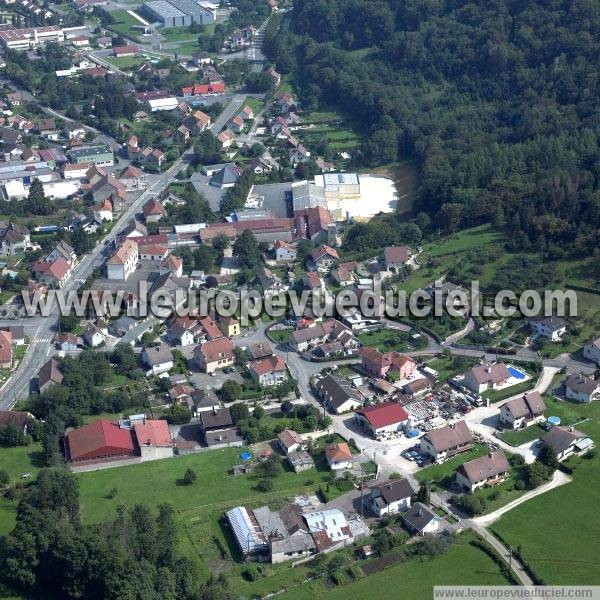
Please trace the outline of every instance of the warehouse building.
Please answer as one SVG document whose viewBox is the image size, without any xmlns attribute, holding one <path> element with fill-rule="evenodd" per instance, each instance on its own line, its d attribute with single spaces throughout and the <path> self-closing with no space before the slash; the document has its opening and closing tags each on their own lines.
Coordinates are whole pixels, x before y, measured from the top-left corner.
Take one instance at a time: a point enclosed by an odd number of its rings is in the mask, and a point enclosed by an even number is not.
<svg viewBox="0 0 600 600">
<path fill-rule="evenodd" d="M 161 23 L 166 28 L 184 26 L 188 26 L 194 23 L 202 25 L 206 25 L 214 22 L 216 18 L 215 10 L 210 6 L 191 0 L 152 0 L 143 4 L 143 11 L 151 20 Z"/>
<path fill-rule="evenodd" d="M 111 149 L 106 145 L 95 145 L 86 147 L 76 148 L 69 151 L 67 155 L 71 163 L 79 164 L 84 163 L 94 164 L 100 166 L 112 166 L 114 163 L 114 155 Z"/>
</svg>

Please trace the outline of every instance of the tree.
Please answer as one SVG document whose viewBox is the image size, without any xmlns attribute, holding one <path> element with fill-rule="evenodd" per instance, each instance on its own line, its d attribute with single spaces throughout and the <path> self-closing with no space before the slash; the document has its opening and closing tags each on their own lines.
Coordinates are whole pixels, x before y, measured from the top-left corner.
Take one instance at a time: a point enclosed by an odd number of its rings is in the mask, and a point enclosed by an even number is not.
<svg viewBox="0 0 600 600">
<path fill-rule="evenodd" d="M 249 417 L 249 409 L 245 404 L 241 402 L 237 402 L 229 407 L 230 412 L 233 423 L 237 424 L 241 421 L 246 421 Z"/>
<path fill-rule="evenodd" d="M 192 413 L 188 406 L 181 404 L 174 404 L 163 414 L 168 423 L 173 424 L 179 425 L 189 423 L 192 417 Z"/>
<path fill-rule="evenodd" d="M 270 479 L 264 478 L 260 479 L 257 485 L 258 490 L 262 492 L 267 492 L 272 490 L 273 488 L 273 483 Z"/>
<path fill-rule="evenodd" d="M 6 470 L 2 469 L 0 469 L 0 486 L 4 486 L 8 484 L 10 480 L 10 478 L 9 474 Z"/>
<path fill-rule="evenodd" d="M 223 384 L 220 390 L 220 395 L 223 402 L 234 402 L 242 397 L 242 389 L 239 383 L 228 378 Z M 246 414 L 248 408 L 242 404 L 240 405 L 233 405 L 230 409 L 234 409 L 235 414 Z M 243 406 L 246 410 L 235 408 L 237 406 Z M 248 418 L 243 416 L 240 418 Z M 233 422 L 236 422 L 235 418 Z"/>
<path fill-rule="evenodd" d="M 538 452 L 537 460 L 538 460 L 545 465 L 554 472 L 559 466 L 559 462 L 556 451 L 551 445 L 546 442 L 542 442 Z"/>
<path fill-rule="evenodd" d="M 14 447 L 27 445 L 28 439 L 22 429 L 11 423 L 7 423 L 7 424 L 0 426 L 0 446 L 5 447 Z"/>
<path fill-rule="evenodd" d="M 36 177 L 32 182 L 29 191 L 27 199 L 25 200 L 24 207 L 27 213 L 34 215 L 47 215 L 52 213 L 54 209 L 52 202 L 46 198 L 42 182 Z"/>
<path fill-rule="evenodd" d="M 193 469 L 189 468 L 185 471 L 183 479 L 185 485 L 190 485 L 196 482 L 197 478 L 196 472 Z"/>
<path fill-rule="evenodd" d="M 238 259 L 240 266 L 252 269 L 259 265 L 261 256 L 258 244 L 253 232 L 249 230 L 244 230 L 242 234 L 235 241 L 232 251 L 234 256 Z"/>
<path fill-rule="evenodd" d="M 264 408 L 260 406 L 256 406 L 253 411 L 253 417 L 258 420 L 259 420 L 264 416 L 265 412 Z"/>
</svg>

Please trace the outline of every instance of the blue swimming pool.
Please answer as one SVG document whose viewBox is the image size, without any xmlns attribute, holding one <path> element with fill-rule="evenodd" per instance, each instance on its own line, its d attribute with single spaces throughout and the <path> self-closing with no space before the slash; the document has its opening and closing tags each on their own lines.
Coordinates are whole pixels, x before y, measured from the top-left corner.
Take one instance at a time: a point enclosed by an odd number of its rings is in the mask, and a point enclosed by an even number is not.
<svg viewBox="0 0 600 600">
<path fill-rule="evenodd" d="M 515 367 L 513 366 L 508 366 L 508 370 L 510 374 L 513 378 L 521 380 L 526 379 L 526 374 Z"/>
</svg>

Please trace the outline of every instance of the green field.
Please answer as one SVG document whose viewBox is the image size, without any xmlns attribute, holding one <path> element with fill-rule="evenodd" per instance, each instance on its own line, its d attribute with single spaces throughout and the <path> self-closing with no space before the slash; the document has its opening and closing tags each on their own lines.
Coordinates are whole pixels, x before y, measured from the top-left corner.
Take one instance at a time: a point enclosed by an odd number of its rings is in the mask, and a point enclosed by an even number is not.
<svg viewBox="0 0 600 600">
<path fill-rule="evenodd" d="M 122 35 L 133 39 L 137 41 L 140 30 L 131 29 L 134 26 L 141 26 L 142 23 L 129 14 L 126 10 L 119 9 L 111 12 L 111 14 L 116 21 L 107 26 L 111 30 Z"/>
<path fill-rule="evenodd" d="M 403 335 L 397 332 L 386 329 L 382 329 L 378 330 L 359 333 L 357 338 L 366 346 L 373 346 L 382 352 L 393 351 L 404 352 L 408 350 L 409 346 Z"/>
<path fill-rule="evenodd" d="M 109 56 L 105 60 L 114 66 L 120 69 L 125 70 L 129 70 L 138 67 L 145 59 L 139 56 L 130 56 L 120 57 Z"/>
<path fill-rule="evenodd" d="M 598 456 L 590 459 L 576 457 L 567 463 L 575 466 L 572 482 L 532 499 L 504 515 L 492 528 L 504 541 L 520 549 L 522 555 L 537 575 L 547 584 L 576 585 L 600 585 L 600 521 L 597 516 L 597 507 L 600 502 L 600 468 Z M 576 426 L 579 430 L 590 435 L 596 443 L 600 443 L 600 404 L 594 405 L 573 405 L 573 410 L 583 416 L 588 416 L 589 420 Z"/>
<path fill-rule="evenodd" d="M 507 443 L 516 447 L 527 443 L 537 439 L 542 436 L 545 432 L 539 425 L 535 424 L 518 430 L 508 430 L 500 434 L 500 438 Z"/>
<path fill-rule="evenodd" d="M 320 579 L 299 586 L 279 596 L 284 600 L 312 600 L 316 598 L 324 598 L 328 600 L 339 600 L 368 598 L 372 600 L 430 600 L 433 596 L 433 585 L 509 585 L 508 581 L 501 573 L 499 568 L 484 552 L 470 544 L 474 534 L 468 532 L 461 535 L 455 545 L 444 555 L 430 559 L 413 559 L 403 563 L 398 563 L 347 585 L 331 589 Z M 362 566 L 369 563 L 365 561 L 358 564 Z"/>
<path fill-rule="evenodd" d="M 482 396 L 489 399 L 493 403 L 497 402 L 528 391 L 535 386 L 535 376 L 533 379 L 498 390 L 487 390 L 482 393 Z"/>
</svg>

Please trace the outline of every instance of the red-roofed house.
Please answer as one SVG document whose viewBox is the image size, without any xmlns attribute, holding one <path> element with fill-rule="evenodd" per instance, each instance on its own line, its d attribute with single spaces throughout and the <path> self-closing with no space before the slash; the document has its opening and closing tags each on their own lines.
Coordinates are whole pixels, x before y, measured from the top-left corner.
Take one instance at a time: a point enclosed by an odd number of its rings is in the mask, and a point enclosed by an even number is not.
<svg viewBox="0 0 600 600">
<path fill-rule="evenodd" d="M 394 433 L 404 428 L 408 421 L 408 415 L 404 408 L 398 404 L 393 402 L 388 402 L 363 408 L 356 411 L 354 416 L 356 423 L 369 432 L 375 439 L 386 433 Z"/>
<path fill-rule="evenodd" d="M 159 201 L 155 198 L 151 198 L 143 207 L 143 211 L 144 217 L 146 223 L 157 222 L 165 216 L 166 212 L 164 205 Z"/>
<path fill-rule="evenodd" d="M 329 246 L 324 244 L 323 243 L 311 252 L 310 256 L 314 264 L 319 271 L 330 271 L 336 261 L 339 261 L 339 256 L 337 251 Z"/>
<path fill-rule="evenodd" d="M 133 427 L 140 451 L 142 460 L 153 460 L 172 457 L 174 444 L 169 429 L 167 421 L 163 420 L 146 420 L 135 421 Z"/>
<path fill-rule="evenodd" d="M 125 459 L 137 455 L 137 450 L 130 430 L 121 428 L 116 424 L 104 419 L 102 419 L 70 431 L 65 435 L 64 442 L 65 452 L 68 460 L 72 462 L 91 461 L 98 461 L 110 459 Z"/>
<path fill-rule="evenodd" d="M 0 368 L 5 369 L 10 369 L 12 366 L 12 334 L 8 331 L 0 330 Z"/>
<path fill-rule="evenodd" d="M 262 386 L 271 386 L 278 385 L 287 379 L 287 367 L 285 361 L 279 357 L 274 355 L 265 358 L 250 362 L 248 368 L 250 374 L 254 380 Z"/>
<path fill-rule="evenodd" d="M 66 281 L 71 273 L 72 267 L 71 263 L 62 257 L 58 257 L 52 261 L 40 260 L 35 263 L 33 267 L 34 272 L 38 281 L 46 285 L 56 287 L 61 287 Z"/>
<path fill-rule="evenodd" d="M 409 357 L 396 352 L 390 352 L 382 353 L 373 347 L 364 347 L 360 350 L 362 362 L 362 368 L 368 373 L 378 378 L 384 378 L 390 371 L 399 373 L 400 379 L 405 379 L 411 377 L 415 372 L 417 367 L 415 362 Z"/>
<path fill-rule="evenodd" d="M 207 342 L 196 347 L 194 351 L 194 360 L 203 371 L 207 373 L 211 373 L 218 369 L 221 369 L 233 365 L 235 356 L 233 349 L 233 344 L 231 340 L 227 338 L 222 338 Z"/>
<path fill-rule="evenodd" d="M 113 47 L 113 50 L 115 57 L 131 57 L 136 56 L 139 52 L 139 47 L 136 45 L 131 44 L 131 45 Z"/>
<path fill-rule="evenodd" d="M 397 271 L 405 265 L 410 259 L 412 255 L 412 251 L 410 247 L 406 246 L 393 246 L 384 248 L 384 256 L 386 269 L 392 271 Z"/>
<path fill-rule="evenodd" d="M 342 443 L 328 444 L 325 448 L 325 456 L 328 464 L 331 470 L 340 470 L 352 468 L 352 454 L 347 443 L 341 442 Z"/>
</svg>

